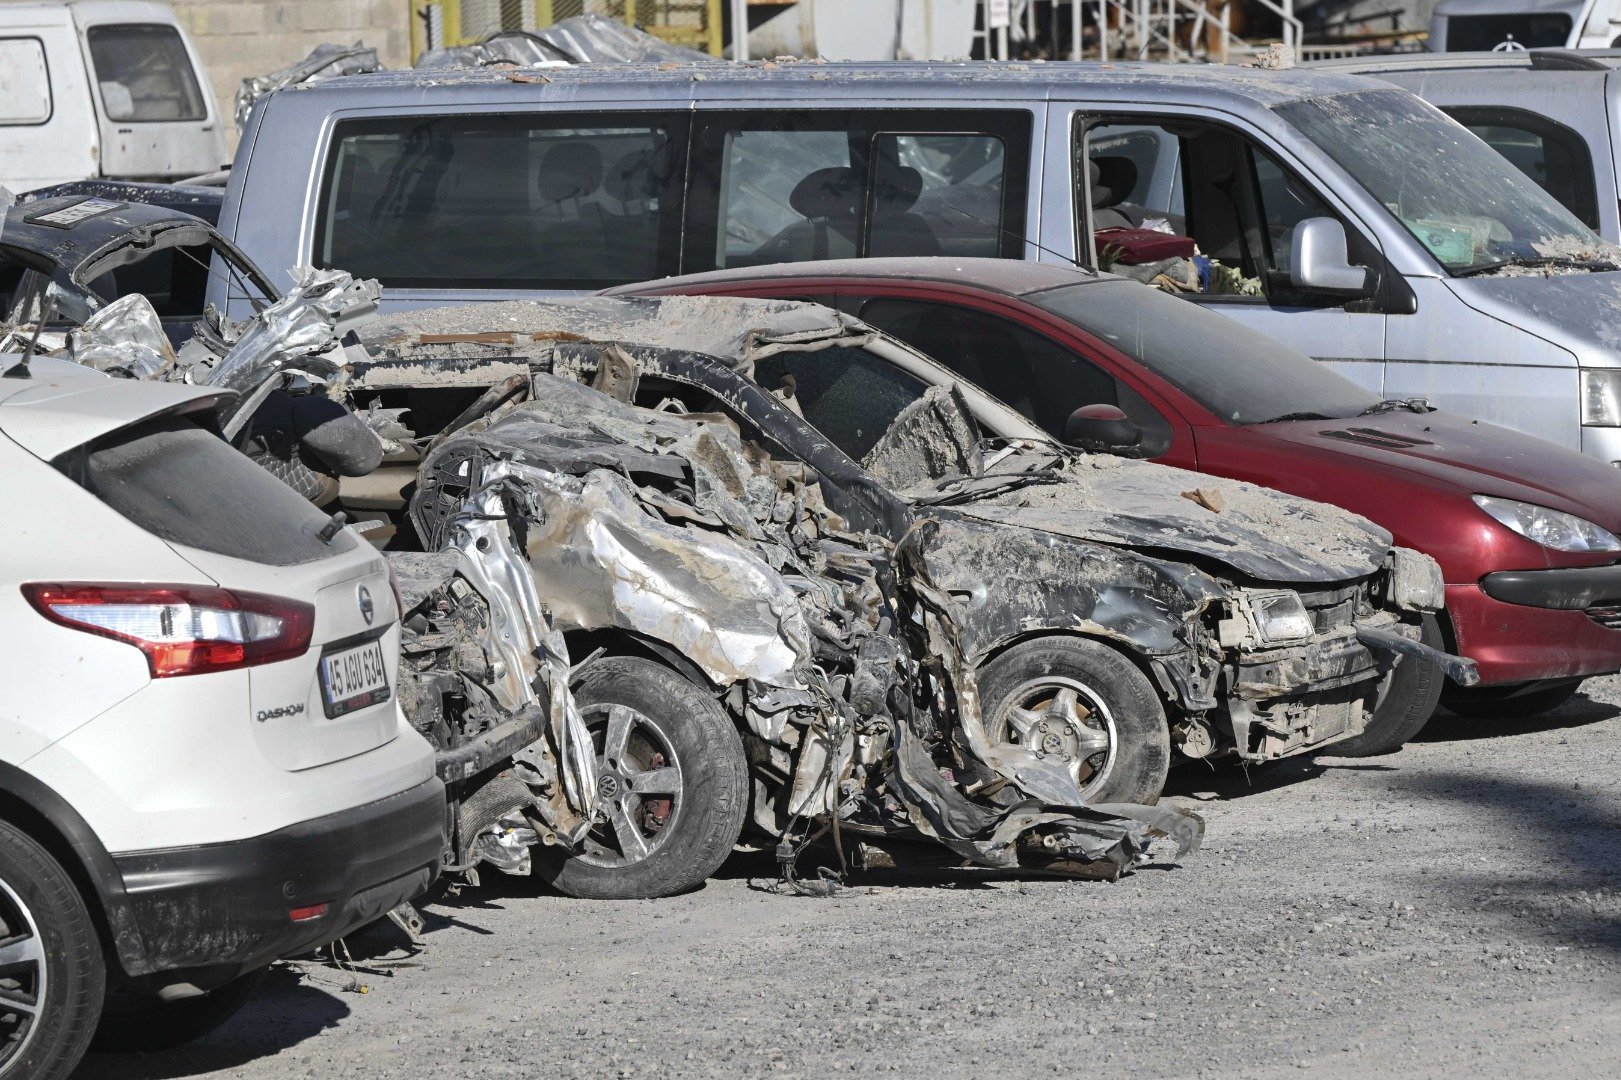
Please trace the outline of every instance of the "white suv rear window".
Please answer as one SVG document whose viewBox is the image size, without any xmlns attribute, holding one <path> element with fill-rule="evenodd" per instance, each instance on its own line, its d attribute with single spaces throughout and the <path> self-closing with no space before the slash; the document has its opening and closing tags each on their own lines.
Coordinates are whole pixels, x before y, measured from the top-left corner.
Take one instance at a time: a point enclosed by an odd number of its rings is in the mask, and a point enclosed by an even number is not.
<svg viewBox="0 0 1621 1080">
<path fill-rule="evenodd" d="M 350 550 L 356 542 L 348 531 L 339 531 L 328 544 L 315 535 L 330 520 L 313 505 L 215 434 L 185 418 L 164 417 L 128 428 L 56 459 L 56 467 L 128 520 L 165 541 L 267 565 L 288 566 L 309 563 Z"/>
</svg>

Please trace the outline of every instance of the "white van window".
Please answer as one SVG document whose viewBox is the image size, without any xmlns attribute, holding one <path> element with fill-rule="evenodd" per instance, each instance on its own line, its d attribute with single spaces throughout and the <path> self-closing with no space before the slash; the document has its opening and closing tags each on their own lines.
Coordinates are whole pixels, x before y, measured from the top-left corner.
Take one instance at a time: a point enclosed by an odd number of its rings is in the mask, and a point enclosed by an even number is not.
<svg viewBox="0 0 1621 1080">
<path fill-rule="evenodd" d="M 1577 131 L 1525 109 L 1494 107 L 1450 107 L 1443 110 L 1504 157 L 1591 228 L 1598 227 L 1598 209 L 1592 155 L 1585 140 Z"/>
<path fill-rule="evenodd" d="M 1305 99 L 1278 106 L 1274 111 L 1319 147 L 1400 221 L 1445 269 L 1454 274 L 1484 273 L 1515 265 L 1536 264 L 1610 265 L 1614 250 L 1545 191 L 1516 169 L 1505 169 L 1501 156 L 1435 107 L 1404 91 L 1390 88 Z"/>
<path fill-rule="evenodd" d="M 0 126 L 35 125 L 48 121 L 52 113 L 52 99 L 43 44 L 38 38 L 20 37 L 16 38 L 0 38 Z"/>
<path fill-rule="evenodd" d="M 1290 293 L 1289 259 L 1295 226 L 1310 217 L 1337 217 L 1324 200 L 1265 149 L 1229 127 L 1195 121 L 1102 122 L 1086 129 L 1086 171 L 1077 175 L 1077 189 L 1091 204 L 1096 248 L 1102 268 L 1184 292 L 1208 296 L 1271 298 Z"/>
<path fill-rule="evenodd" d="M 124 122 L 200 121 L 207 118 L 207 107 L 188 53 L 176 27 L 163 24 L 118 24 L 89 27 L 86 35 L 105 114 L 110 121 Z"/>
<path fill-rule="evenodd" d="M 677 273 L 684 117 L 633 114 L 574 116 L 443 116 L 408 120 L 353 120 L 337 125 L 319 204 L 314 259 L 317 264 L 381 280 L 386 287 L 599 288 Z"/>
<path fill-rule="evenodd" d="M 1022 254 L 1031 124 L 1030 113 L 1016 110 L 823 110 L 700 112 L 693 144 L 684 271 L 866 256 L 952 256 L 1017 257 Z"/>
<path fill-rule="evenodd" d="M 814 219 L 817 224 L 806 230 L 806 241 L 814 251 L 804 258 L 842 258 L 856 255 L 856 223 L 859 211 L 859 194 L 852 169 L 848 135 L 843 130 L 810 130 L 806 131 L 736 131 L 726 133 L 721 162 L 721 220 L 725 226 L 717 239 L 716 266 L 754 265 L 753 255 L 793 228 Z"/>
</svg>

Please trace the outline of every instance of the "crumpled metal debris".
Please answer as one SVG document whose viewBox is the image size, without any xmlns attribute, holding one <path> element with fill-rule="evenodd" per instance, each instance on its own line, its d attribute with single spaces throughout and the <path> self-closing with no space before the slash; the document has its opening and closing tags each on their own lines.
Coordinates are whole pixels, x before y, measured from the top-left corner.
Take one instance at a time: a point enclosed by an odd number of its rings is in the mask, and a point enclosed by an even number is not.
<svg viewBox="0 0 1621 1080">
<path fill-rule="evenodd" d="M 376 50 L 357 42 L 351 46 L 329 43 L 318 44 L 305 58 L 268 74 L 244 79 L 235 97 L 235 121 L 239 130 L 244 129 L 254 106 L 265 94 L 294 85 L 314 83 L 341 76 L 374 72 L 384 69 Z"/>
<path fill-rule="evenodd" d="M 68 334 L 68 347 L 75 361 L 106 373 L 132 379 L 157 379 L 176 366 L 177 358 L 156 311 L 145 294 L 131 293 L 111 303 L 92 314 L 83 324 Z"/>
<path fill-rule="evenodd" d="M 1112 877 L 1143 861 L 1157 838 L 1169 838 L 1178 856 L 1196 847 L 1203 830 L 1198 817 L 1173 808 L 1090 807 L 1068 769 L 1015 744 L 992 743 L 980 717 L 974 670 L 962 651 L 953 602 L 931 582 L 921 552 L 931 523 L 924 521 L 895 543 L 871 533 L 854 533 L 821 500 L 817 480 L 804 467 L 771 460 L 722 417 L 640 409 L 561 377 L 535 373 L 532 401 L 445 440 L 425 459 L 413 512 L 423 537 L 444 528 L 421 512 L 456 487 L 475 492 L 498 486 L 542 603 L 563 629 L 622 628 L 674 646 L 716 684 L 757 743 L 755 822 L 788 842 L 830 824 L 871 839 L 920 834 L 985 867 L 1032 866 Z"/>
<path fill-rule="evenodd" d="M 559 63 L 660 63 L 719 62 L 716 58 L 697 50 L 670 43 L 637 28 L 599 14 L 586 14 L 563 19 L 536 31 L 500 31 L 475 44 L 426 51 L 414 65 L 417 69 L 476 68 L 504 65 L 530 67 Z"/>
</svg>

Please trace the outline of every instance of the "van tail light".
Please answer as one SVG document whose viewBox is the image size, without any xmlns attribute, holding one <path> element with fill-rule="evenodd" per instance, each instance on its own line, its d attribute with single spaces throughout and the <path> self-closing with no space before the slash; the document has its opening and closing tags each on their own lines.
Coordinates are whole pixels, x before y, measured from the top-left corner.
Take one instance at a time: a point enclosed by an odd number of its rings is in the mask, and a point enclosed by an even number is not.
<svg viewBox="0 0 1621 1080">
<path fill-rule="evenodd" d="M 315 607 L 298 601 L 219 588 L 178 585 L 74 583 L 31 583 L 21 586 L 26 600 L 46 618 L 59 625 L 131 644 L 146 654 L 152 678 L 208 673 L 265 664 L 302 655 L 310 647 Z"/>
</svg>

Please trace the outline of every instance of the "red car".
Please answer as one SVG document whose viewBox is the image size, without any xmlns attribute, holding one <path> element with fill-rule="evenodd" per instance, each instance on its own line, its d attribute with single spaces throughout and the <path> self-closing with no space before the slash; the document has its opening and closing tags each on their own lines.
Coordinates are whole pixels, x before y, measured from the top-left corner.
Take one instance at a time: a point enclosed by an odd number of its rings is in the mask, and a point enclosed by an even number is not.
<svg viewBox="0 0 1621 1080">
<path fill-rule="evenodd" d="M 1276 488 L 1359 512 L 1439 562 L 1447 583 L 1447 602 L 1433 643 L 1476 661 L 1483 684 L 1470 690 L 1445 686 L 1444 704 L 1463 715 L 1531 715 L 1563 703 L 1586 677 L 1621 671 L 1621 473 L 1595 459 L 1518 432 L 1434 410 L 1421 401 L 1387 401 L 1304 356 L 1231 320 L 1129 280 L 1054 265 L 1012 260 L 915 258 L 795 263 L 672 278 L 610 290 L 618 294 L 703 293 L 803 299 L 838 307 L 901 339 L 1004 400 L 1060 439 Z M 1336 749 L 1370 753 L 1393 747 L 1417 732 L 1443 692 L 1439 671 L 1421 679 L 1410 666 L 1399 692 L 1405 716 Z"/>
</svg>

